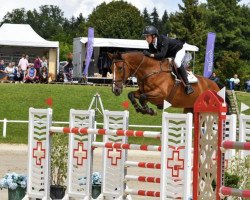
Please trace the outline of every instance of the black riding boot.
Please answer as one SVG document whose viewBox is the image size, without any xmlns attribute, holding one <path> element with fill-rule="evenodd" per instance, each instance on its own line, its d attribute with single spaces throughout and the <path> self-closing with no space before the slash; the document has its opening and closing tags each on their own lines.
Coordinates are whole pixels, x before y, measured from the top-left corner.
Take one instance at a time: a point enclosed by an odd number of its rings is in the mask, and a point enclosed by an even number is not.
<svg viewBox="0 0 250 200">
<path fill-rule="evenodd" d="M 178 67 L 178 70 L 186 86 L 185 87 L 185 91 L 187 95 L 188 95 L 194 92 L 194 91 L 188 81 L 187 74 L 185 69 L 182 65 L 179 69 Z"/>
</svg>

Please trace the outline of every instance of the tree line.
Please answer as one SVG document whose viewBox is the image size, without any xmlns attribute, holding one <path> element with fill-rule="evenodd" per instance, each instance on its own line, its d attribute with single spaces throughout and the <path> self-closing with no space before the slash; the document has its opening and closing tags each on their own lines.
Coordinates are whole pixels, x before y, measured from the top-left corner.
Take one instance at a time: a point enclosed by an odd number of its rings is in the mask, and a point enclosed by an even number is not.
<svg viewBox="0 0 250 200">
<path fill-rule="evenodd" d="M 25 10 L 24 8 L 14 9 L 6 14 L 0 24 L 7 23 L 30 24 L 33 29 L 42 37 L 48 40 L 55 40 L 60 42 L 60 59 L 65 61 L 67 53 L 73 50 L 73 38 L 80 37 L 87 37 L 88 26 L 95 28 L 95 37 L 129 39 L 142 39 L 142 31 L 145 25 L 152 25 L 156 26 L 161 34 L 169 35 L 169 37 L 176 38 L 199 47 L 200 51 L 196 54 L 195 73 L 202 75 L 204 62 L 207 34 L 209 32 L 216 32 L 216 37 L 214 63 L 214 69 L 223 84 L 226 79 L 232 77 L 236 72 L 242 81 L 244 81 L 250 78 L 250 9 L 248 5 L 241 5 L 239 0 L 207 0 L 207 2 L 199 4 L 197 0 L 182 0 L 183 6 L 179 5 L 179 12 L 168 13 L 167 8 L 161 18 L 156 8 L 150 13 L 146 7 L 141 13 L 136 7 L 129 3 L 121 0 L 108 3 L 104 2 L 97 6 L 87 18 L 83 17 L 82 12 L 78 17 L 65 18 L 63 12 L 58 6 L 50 5 L 44 5 L 32 10 Z"/>
</svg>

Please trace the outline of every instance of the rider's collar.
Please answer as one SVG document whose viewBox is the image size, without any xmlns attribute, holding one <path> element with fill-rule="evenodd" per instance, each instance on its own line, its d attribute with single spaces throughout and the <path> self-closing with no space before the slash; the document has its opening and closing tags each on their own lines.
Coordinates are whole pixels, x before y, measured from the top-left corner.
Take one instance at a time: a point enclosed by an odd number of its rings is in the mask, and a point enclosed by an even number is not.
<svg viewBox="0 0 250 200">
<path fill-rule="evenodd" d="M 157 49 L 157 37 L 155 37 L 155 41 L 151 43 L 154 45 L 153 46 Z"/>
</svg>

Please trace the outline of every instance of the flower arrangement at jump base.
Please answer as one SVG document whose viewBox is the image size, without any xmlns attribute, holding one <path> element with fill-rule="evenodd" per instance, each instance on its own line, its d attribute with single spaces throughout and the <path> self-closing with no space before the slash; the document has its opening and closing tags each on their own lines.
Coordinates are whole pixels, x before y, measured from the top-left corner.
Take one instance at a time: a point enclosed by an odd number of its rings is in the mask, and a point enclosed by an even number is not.
<svg viewBox="0 0 250 200">
<path fill-rule="evenodd" d="M 0 179 L 0 189 L 4 188 L 14 190 L 18 188 L 19 187 L 24 188 L 24 190 L 27 186 L 27 176 L 23 175 L 20 175 L 14 172 L 10 173 L 8 173 L 3 177 L 5 178 Z"/>
<path fill-rule="evenodd" d="M 93 172 L 92 175 L 92 185 L 101 185 L 102 183 L 102 175 L 98 172 Z M 79 178 L 79 184 L 82 185 L 86 185 L 86 177 L 83 177 Z"/>
<path fill-rule="evenodd" d="M 92 198 L 96 199 L 101 193 L 102 176 L 99 172 L 98 172 L 93 172 L 92 175 Z M 82 177 L 77 180 L 79 180 L 79 184 L 82 185 L 86 185 L 86 177 Z"/>
</svg>

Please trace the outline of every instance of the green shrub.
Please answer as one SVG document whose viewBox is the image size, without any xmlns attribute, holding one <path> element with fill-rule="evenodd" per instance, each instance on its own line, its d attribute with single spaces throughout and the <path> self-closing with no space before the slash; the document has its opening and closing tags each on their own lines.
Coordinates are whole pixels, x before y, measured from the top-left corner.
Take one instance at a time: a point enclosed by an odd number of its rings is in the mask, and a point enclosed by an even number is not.
<svg viewBox="0 0 250 200">
<path fill-rule="evenodd" d="M 65 182 L 67 177 L 67 169 L 68 149 L 68 135 L 66 134 L 55 133 L 52 135 L 51 152 L 51 167 L 52 181 L 52 185 L 58 185 L 65 186 Z"/>
</svg>

